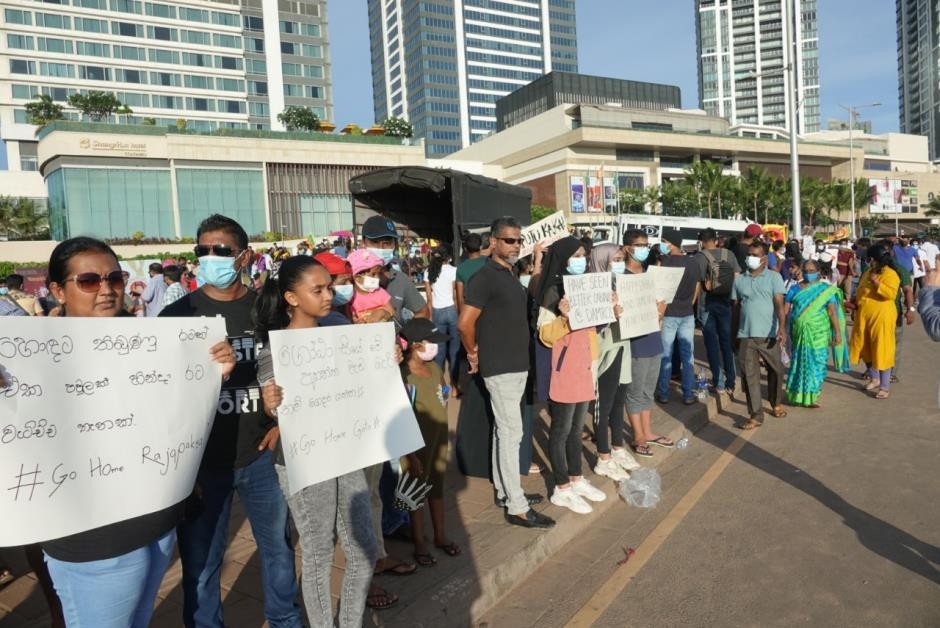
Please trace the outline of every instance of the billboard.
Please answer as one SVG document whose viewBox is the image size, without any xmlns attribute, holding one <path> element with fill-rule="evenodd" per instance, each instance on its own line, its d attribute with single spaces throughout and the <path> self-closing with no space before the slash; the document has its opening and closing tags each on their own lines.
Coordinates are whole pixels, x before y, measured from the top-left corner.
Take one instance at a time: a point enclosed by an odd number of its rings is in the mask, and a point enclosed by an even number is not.
<svg viewBox="0 0 940 628">
<path fill-rule="evenodd" d="M 903 191 L 901 179 L 894 179 L 881 178 L 877 179 L 869 179 L 869 185 L 872 195 L 872 199 L 869 205 L 869 213 L 874 214 L 898 214 L 902 212 L 902 197 Z"/>
<path fill-rule="evenodd" d="M 571 213 L 601 213 L 605 211 L 609 213 L 617 213 L 618 204 L 617 191 L 614 178 L 605 176 L 603 180 L 604 184 L 602 191 L 599 177 L 593 176 L 572 176 L 570 179 Z"/>
</svg>

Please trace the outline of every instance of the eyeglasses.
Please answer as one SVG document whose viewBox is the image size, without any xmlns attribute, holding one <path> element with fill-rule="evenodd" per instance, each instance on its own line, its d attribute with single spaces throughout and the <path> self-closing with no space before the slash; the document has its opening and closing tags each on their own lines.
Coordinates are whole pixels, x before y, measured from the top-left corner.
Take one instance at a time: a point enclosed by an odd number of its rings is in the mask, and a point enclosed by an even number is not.
<svg viewBox="0 0 940 628">
<path fill-rule="evenodd" d="M 211 254 L 221 257 L 235 257 L 235 249 L 227 245 L 217 244 L 212 245 L 196 245 L 194 248 L 194 252 L 197 257 L 203 257 Z"/>
<path fill-rule="evenodd" d="M 503 242 L 508 245 L 522 244 L 524 239 L 520 238 L 511 238 L 497 237 L 497 239 Z"/>
<path fill-rule="evenodd" d="M 96 273 L 81 273 L 64 281 L 74 281 L 81 292 L 92 293 L 97 292 L 100 288 L 102 281 L 106 282 L 111 289 L 122 288 L 126 281 L 123 271 L 117 270 L 111 272 L 106 275 L 99 275 Z"/>
</svg>

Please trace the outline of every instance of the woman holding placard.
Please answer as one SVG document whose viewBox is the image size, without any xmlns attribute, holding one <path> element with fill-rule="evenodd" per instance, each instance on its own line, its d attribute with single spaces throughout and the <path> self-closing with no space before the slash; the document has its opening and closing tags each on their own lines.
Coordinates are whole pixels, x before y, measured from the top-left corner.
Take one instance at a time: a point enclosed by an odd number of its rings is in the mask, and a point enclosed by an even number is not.
<svg viewBox="0 0 940 628">
<path fill-rule="evenodd" d="M 335 538 L 339 537 L 346 559 L 338 626 L 343 627 L 361 625 L 377 552 L 377 542 L 373 529 L 368 487 L 364 471 L 360 469 L 291 493 L 288 486 L 283 448 L 279 440 L 275 454 L 275 467 L 300 538 L 302 563 L 302 590 L 309 620 L 313 626 L 334 626 L 330 585 Z M 273 360 L 268 344 L 269 331 L 281 329 L 306 329 L 316 327 L 330 314 L 333 302 L 330 272 L 318 261 L 308 256 L 294 256 L 281 263 L 277 277 L 268 279 L 256 304 L 254 328 L 264 344 L 258 353 L 258 380 L 261 385 L 265 412 L 275 419 L 284 394 L 274 380 Z"/>
<path fill-rule="evenodd" d="M 576 330 L 570 328 L 568 317 L 571 307 L 564 293 L 564 275 L 582 275 L 588 266 L 582 242 L 570 236 L 552 244 L 544 261 L 537 301 L 539 305 L 538 334 L 540 342 L 552 350 L 549 386 L 549 412 L 552 417 L 549 440 L 549 450 L 556 487 L 551 497 L 551 502 L 583 515 L 593 510 L 586 500 L 601 502 L 607 496 L 582 476 L 581 434 L 589 402 L 595 398 L 596 362 L 599 356 L 598 336 L 593 327 Z"/>
<path fill-rule="evenodd" d="M 104 628 L 145 628 L 150 622 L 157 592 L 171 557 L 176 538 L 175 528 L 183 513 L 183 502 L 156 512 L 42 543 L 46 561 L 68 626 Z M 113 250 L 103 242 L 85 236 L 62 241 L 52 252 L 48 268 L 49 287 L 62 308 L 61 316 L 84 317 L 110 317 L 127 315 L 123 309 L 124 275 Z M 235 364 L 235 355 L 228 343 L 223 341 L 212 347 L 212 358 L 223 365 L 223 376 L 230 374 Z"/>
</svg>

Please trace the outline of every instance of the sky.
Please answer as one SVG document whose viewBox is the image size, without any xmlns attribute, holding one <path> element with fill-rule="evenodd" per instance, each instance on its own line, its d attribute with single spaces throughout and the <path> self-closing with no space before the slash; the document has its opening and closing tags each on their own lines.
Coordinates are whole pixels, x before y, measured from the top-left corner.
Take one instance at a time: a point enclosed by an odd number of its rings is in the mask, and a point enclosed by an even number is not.
<svg viewBox="0 0 940 628">
<path fill-rule="evenodd" d="M 680 86 L 684 108 L 698 108 L 697 70 L 693 0 L 576 0 L 580 73 L 609 77 L 663 83 Z M 898 132 L 897 67 L 895 1 L 879 0 L 862 4 L 855 0 L 816 0 L 819 36 L 821 120 L 824 129 L 828 118 L 848 119 L 839 105 L 856 107 L 880 101 L 881 107 L 859 109 L 859 120 L 872 120 L 874 133 Z M 329 31 L 332 56 L 336 123 L 340 129 L 350 121 L 368 127 L 373 121 L 370 51 L 366 0 L 330 0 L 329 5 Z"/>
</svg>

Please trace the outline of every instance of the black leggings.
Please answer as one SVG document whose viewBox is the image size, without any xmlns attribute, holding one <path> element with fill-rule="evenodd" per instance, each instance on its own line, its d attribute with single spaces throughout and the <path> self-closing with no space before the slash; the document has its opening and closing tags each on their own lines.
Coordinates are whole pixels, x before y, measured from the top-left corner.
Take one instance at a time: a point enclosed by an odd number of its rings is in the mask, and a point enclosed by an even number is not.
<svg viewBox="0 0 940 628">
<path fill-rule="evenodd" d="M 619 447 L 623 446 L 624 422 L 624 409 L 627 384 L 620 384 L 620 378 L 623 350 L 620 349 L 614 362 L 598 377 L 598 398 L 594 415 L 594 431 L 598 454 L 609 454 L 611 450 L 611 445 Z"/>
<path fill-rule="evenodd" d="M 550 400 L 548 405 L 551 418 L 551 424 L 549 436 L 549 451 L 552 467 L 552 471 L 556 486 L 569 484 L 569 476 L 580 476 L 582 464 L 582 446 L 581 435 L 589 402 L 569 403 L 561 403 Z"/>
</svg>

